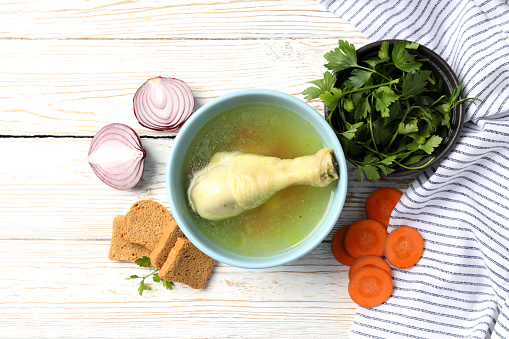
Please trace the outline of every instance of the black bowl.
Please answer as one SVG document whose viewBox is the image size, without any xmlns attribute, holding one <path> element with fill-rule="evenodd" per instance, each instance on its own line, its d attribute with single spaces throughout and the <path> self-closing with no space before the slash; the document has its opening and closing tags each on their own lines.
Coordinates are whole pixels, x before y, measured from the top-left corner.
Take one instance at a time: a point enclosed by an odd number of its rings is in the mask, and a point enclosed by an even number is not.
<svg viewBox="0 0 509 339">
<path fill-rule="evenodd" d="M 401 177 L 414 176 L 431 167 L 438 165 L 441 161 L 452 149 L 455 145 L 459 135 L 460 130 L 462 126 L 465 109 L 465 104 L 461 103 L 452 108 L 450 119 L 450 128 L 447 135 L 433 153 L 421 159 L 422 160 L 410 166 L 415 167 L 419 167 L 427 163 L 427 165 L 418 169 L 409 169 L 399 168 L 386 176 L 389 177 Z M 423 69 L 431 70 L 437 79 L 441 78 L 443 82 L 444 95 L 450 96 L 453 90 L 460 86 L 460 82 L 452 69 L 445 60 L 432 50 L 420 44 L 416 57 L 430 60 L 423 65 Z M 384 41 L 388 41 L 391 51 L 394 44 L 402 41 L 411 42 L 404 40 L 394 40 L 378 41 L 368 44 L 358 49 L 356 53 L 359 64 L 364 60 L 377 56 L 381 45 Z M 335 87 L 339 87 L 350 75 L 352 69 L 347 69 L 335 74 L 337 79 Z M 325 117 L 327 118 L 330 113 L 325 106 Z"/>
</svg>

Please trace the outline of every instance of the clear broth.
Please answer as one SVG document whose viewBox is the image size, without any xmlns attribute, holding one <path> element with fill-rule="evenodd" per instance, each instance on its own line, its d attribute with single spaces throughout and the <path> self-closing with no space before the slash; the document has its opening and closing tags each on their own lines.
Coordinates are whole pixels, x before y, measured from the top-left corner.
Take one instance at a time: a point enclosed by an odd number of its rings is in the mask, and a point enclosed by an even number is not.
<svg viewBox="0 0 509 339">
<path fill-rule="evenodd" d="M 287 251 L 305 240 L 321 223 L 332 201 L 334 182 L 323 188 L 307 186 L 291 186 L 276 193 L 269 201 L 255 209 L 247 211 L 235 217 L 223 220 L 213 221 L 202 218 L 190 209 L 190 214 L 198 229 L 212 242 L 228 251 L 242 255 L 254 257 L 269 256 Z M 238 151 L 289 159 L 312 154 L 325 147 L 315 128 L 292 111 L 281 106 L 264 103 L 255 103 L 236 106 L 215 117 L 203 128 L 198 133 L 190 147 L 183 165 L 187 190 L 194 173 L 207 165 L 212 155 L 218 152 Z"/>
</svg>

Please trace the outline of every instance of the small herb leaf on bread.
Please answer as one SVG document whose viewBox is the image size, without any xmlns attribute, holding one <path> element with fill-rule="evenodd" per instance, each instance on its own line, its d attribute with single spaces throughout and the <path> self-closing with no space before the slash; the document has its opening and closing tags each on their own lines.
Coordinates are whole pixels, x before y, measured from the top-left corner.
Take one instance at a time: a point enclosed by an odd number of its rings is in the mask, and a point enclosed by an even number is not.
<svg viewBox="0 0 509 339">
<path fill-rule="evenodd" d="M 161 280 L 163 284 L 163 288 L 164 287 L 168 290 L 173 290 L 173 283 L 168 281 L 162 280 Z"/>
<path fill-rule="evenodd" d="M 136 260 L 135 261 L 136 264 L 141 267 L 146 267 L 150 265 L 151 265 L 150 260 L 151 259 L 147 256 L 144 256 Z"/>
</svg>

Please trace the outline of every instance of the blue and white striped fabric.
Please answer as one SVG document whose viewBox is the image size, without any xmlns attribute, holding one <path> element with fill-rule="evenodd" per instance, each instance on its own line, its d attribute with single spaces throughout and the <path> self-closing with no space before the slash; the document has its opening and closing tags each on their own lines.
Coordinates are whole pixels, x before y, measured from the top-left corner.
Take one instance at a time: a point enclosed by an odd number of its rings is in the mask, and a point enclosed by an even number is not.
<svg viewBox="0 0 509 339">
<path fill-rule="evenodd" d="M 402 225 L 410 225 L 419 230 L 425 239 L 425 251 L 420 261 L 415 267 L 405 270 L 393 269 L 394 292 L 392 297 L 383 305 L 373 308 L 358 308 L 351 334 L 352 338 L 509 338 L 509 75 L 509 0 L 320 0 L 326 8 L 352 23 L 371 41 L 394 38 L 415 41 L 436 51 L 451 65 L 463 84 L 463 97 L 476 97 L 484 100 L 482 104 L 469 104 L 464 125 L 457 145 L 438 167 L 420 174 L 404 194 L 392 215 L 389 230 Z"/>
</svg>

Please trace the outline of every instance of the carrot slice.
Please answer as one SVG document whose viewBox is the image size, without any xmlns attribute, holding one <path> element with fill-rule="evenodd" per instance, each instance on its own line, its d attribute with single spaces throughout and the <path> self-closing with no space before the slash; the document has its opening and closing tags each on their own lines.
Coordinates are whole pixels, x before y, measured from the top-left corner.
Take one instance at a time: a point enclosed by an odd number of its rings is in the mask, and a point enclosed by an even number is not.
<svg viewBox="0 0 509 339">
<path fill-rule="evenodd" d="M 365 307 L 372 307 L 380 305 L 384 302 L 391 296 L 393 289 L 392 277 L 384 270 L 375 266 L 368 265 L 361 268 L 353 275 L 349 282 L 348 289 L 349 294 L 352 300 L 359 305 Z"/>
<path fill-rule="evenodd" d="M 351 256 L 348 253 L 345 248 L 344 241 L 345 234 L 349 227 L 349 224 L 339 229 L 335 234 L 332 240 L 331 245 L 331 249 L 333 254 L 337 261 L 345 265 L 350 266 L 356 259 Z"/>
<path fill-rule="evenodd" d="M 382 224 L 377 221 L 369 219 L 363 219 L 358 221 L 357 221 L 351 225 L 346 232 L 344 241 L 346 250 L 352 257 L 357 258 L 368 255 L 382 256 L 384 251 L 384 245 L 387 234 L 387 230 Z"/>
<path fill-rule="evenodd" d="M 390 217 L 393 210 L 403 194 L 395 188 L 387 187 L 377 189 L 370 194 L 367 199 L 365 203 L 365 209 L 367 218 L 379 221 L 383 225 L 387 228 L 389 223 Z"/>
<path fill-rule="evenodd" d="M 414 266 L 420 259 L 422 255 L 424 247 L 424 241 L 421 234 L 416 229 L 409 226 L 400 226 L 390 232 L 385 241 L 384 252 L 386 258 L 391 265 L 402 269 Z"/>
<path fill-rule="evenodd" d="M 355 261 L 351 266 L 349 270 L 349 279 L 361 268 L 369 265 L 378 267 L 382 269 L 392 276 L 392 272 L 389 264 L 382 257 L 376 256 L 364 256 L 355 260 Z"/>
</svg>

